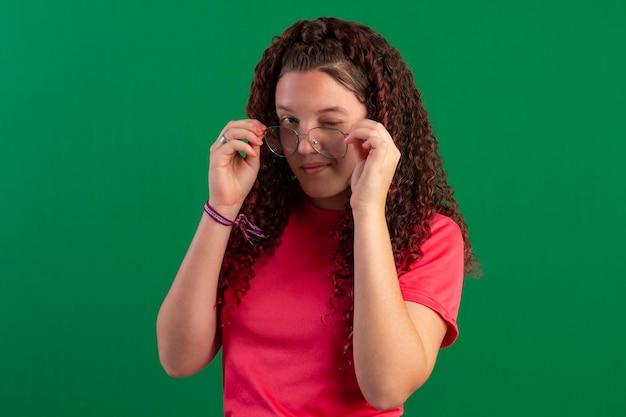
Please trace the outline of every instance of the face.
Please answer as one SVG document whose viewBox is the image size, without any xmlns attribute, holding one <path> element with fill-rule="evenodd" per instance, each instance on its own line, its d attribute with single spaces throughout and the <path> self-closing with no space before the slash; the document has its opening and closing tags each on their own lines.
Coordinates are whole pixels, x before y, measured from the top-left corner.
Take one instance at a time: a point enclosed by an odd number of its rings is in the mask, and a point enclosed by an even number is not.
<svg viewBox="0 0 626 417">
<path fill-rule="evenodd" d="M 367 117 L 367 109 L 353 93 L 329 75 L 319 71 L 307 71 L 305 72 L 288 72 L 281 77 L 276 88 L 276 110 L 281 126 L 290 127 L 299 133 L 300 141 L 297 151 L 286 159 L 288 164 L 307 195 L 316 206 L 323 209 L 340 210 L 344 208 L 349 190 L 352 173 L 358 161 L 356 153 L 352 145 L 348 146 L 348 151 L 344 157 L 337 159 L 330 159 L 316 152 L 312 147 L 307 134 L 311 128 L 322 126 L 336 128 L 347 133 L 354 123 Z"/>
</svg>

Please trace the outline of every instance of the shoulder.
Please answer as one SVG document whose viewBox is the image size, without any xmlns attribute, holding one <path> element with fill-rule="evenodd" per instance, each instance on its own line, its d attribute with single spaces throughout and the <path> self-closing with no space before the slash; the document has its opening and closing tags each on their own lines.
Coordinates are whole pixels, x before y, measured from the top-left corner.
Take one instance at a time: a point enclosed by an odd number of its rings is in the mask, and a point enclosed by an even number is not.
<svg viewBox="0 0 626 417">
<path fill-rule="evenodd" d="M 435 236 L 442 237 L 446 237 L 450 239 L 461 240 L 462 242 L 462 232 L 460 227 L 454 220 L 447 216 L 437 213 L 431 222 L 431 239 Z"/>
<path fill-rule="evenodd" d="M 430 236 L 422 245 L 421 249 L 423 256 L 412 266 L 414 267 L 418 265 L 435 261 L 443 257 L 450 261 L 455 259 L 462 262 L 464 258 L 464 246 L 463 235 L 461 229 L 457 223 L 449 217 L 437 213 L 430 224 Z"/>
</svg>

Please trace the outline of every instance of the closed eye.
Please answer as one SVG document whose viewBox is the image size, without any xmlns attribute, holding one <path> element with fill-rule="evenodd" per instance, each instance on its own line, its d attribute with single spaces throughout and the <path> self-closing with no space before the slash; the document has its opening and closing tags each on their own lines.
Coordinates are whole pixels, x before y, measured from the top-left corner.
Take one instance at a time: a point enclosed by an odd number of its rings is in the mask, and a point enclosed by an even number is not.
<svg viewBox="0 0 626 417">
<path fill-rule="evenodd" d="M 342 125 L 342 122 L 336 121 L 324 121 L 320 123 L 320 126 L 327 127 L 337 128 L 338 126 Z"/>
</svg>

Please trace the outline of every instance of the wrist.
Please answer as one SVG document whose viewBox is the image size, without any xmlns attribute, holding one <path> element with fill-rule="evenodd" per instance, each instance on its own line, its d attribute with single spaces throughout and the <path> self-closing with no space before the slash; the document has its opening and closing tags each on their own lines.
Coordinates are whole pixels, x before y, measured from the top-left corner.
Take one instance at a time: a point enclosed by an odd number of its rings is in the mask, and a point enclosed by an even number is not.
<svg viewBox="0 0 626 417">
<path fill-rule="evenodd" d="M 352 206 L 352 211 L 353 217 L 357 217 L 367 219 L 373 219 L 379 217 L 385 218 L 386 212 L 386 207 L 384 202 L 381 204 L 360 204 L 356 207 Z"/>
<path fill-rule="evenodd" d="M 248 242 L 252 244 L 257 240 L 265 237 L 262 232 L 261 229 L 247 219 L 247 218 L 243 213 L 238 215 L 232 219 L 228 217 L 211 205 L 209 200 L 207 200 L 203 208 L 207 216 L 220 225 L 227 227 L 237 226 Z"/>
<path fill-rule="evenodd" d="M 386 223 L 386 206 L 384 201 L 382 204 L 368 203 L 370 204 L 359 204 L 357 208 L 352 207 L 352 215 L 356 226 L 356 223 L 369 224 L 373 224 L 382 221 Z"/>
<path fill-rule="evenodd" d="M 216 199 L 209 198 L 204 205 L 207 205 L 224 217 L 228 219 L 234 219 L 238 215 L 243 203 L 226 204 Z"/>
</svg>

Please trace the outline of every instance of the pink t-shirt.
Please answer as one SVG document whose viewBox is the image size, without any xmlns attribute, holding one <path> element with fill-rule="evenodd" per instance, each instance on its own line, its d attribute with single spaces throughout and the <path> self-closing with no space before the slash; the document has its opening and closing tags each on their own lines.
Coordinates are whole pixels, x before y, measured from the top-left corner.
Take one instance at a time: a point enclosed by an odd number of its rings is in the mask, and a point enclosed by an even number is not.
<svg viewBox="0 0 626 417">
<path fill-rule="evenodd" d="M 223 315 L 223 380 L 225 416 L 245 417 L 286 416 L 398 416 L 403 414 L 403 407 L 388 411 L 380 411 L 370 406 L 361 394 L 353 369 L 344 363 L 343 352 L 346 341 L 345 325 L 342 313 L 348 305 L 348 297 L 336 297 L 337 314 L 331 316 L 330 297 L 334 287 L 328 275 L 333 270 L 332 257 L 338 243 L 330 233 L 340 212 L 321 210 L 308 203 L 291 217 L 274 255 L 256 268 L 256 276 L 250 281 L 250 289 L 242 298 L 240 306 Z M 450 345 L 458 335 L 456 320 L 459 307 L 463 277 L 463 241 L 459 227 L 448 217 L 437 214 L 432 223 L 432 237 L 423 245 L 424 257 L 411 266 L 411 271 L 398 278 L 404 300 L 422 304 L 436 311 L 449 325 L 442 347 Z M 232 293 L 226 291 L 226 305 L 232 305 Z"/>
</svg>

